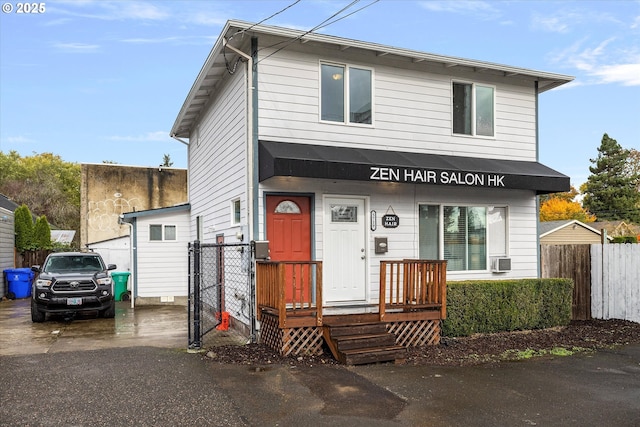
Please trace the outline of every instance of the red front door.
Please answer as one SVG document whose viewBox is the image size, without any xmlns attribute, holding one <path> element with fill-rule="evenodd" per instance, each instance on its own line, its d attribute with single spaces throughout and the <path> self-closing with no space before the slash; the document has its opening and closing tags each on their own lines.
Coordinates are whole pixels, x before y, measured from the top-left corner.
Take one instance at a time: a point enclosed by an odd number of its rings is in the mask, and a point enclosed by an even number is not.
<svg viewBox="0 0 640 427">
<path fill-rule="evenodd" d="M 310 197 L 279 195 L 277 196 L 267 196 L 266 201 L 266 233 L 269 244 L 271 261 L 311 261 L 311 226 Z M 298 284 L 293 284 L 293 270 L 288 266 L 286 277 L 287 282 L 286 291 L 286 298 L 288 302 L 303 300 L 307 303 L 311 298 L 309 285 L 304 286 L 304 295 L 299 294 L 302 289 Z"/>
</svg>

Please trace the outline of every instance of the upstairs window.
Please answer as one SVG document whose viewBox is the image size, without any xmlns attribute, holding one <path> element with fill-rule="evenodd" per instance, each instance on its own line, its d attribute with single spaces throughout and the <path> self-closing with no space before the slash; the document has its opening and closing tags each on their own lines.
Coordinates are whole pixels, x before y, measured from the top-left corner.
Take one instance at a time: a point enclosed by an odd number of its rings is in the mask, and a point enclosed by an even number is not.
<svg viewBox="0 0 640 427">
<path fill-rule="evenodd" d="M 493 87 L 476 84 L 467 83 L 453 82 L 453 133 L 467 135 L 493 137 L 494 132 L 495 90 Z"/>
<path fill-rule="evenodd" d="M 372 124 L 372 70 L 341 65 L 327 64 L 321 64 L 321 120 L 332 122 L 352 124 Z"/>
</svg>

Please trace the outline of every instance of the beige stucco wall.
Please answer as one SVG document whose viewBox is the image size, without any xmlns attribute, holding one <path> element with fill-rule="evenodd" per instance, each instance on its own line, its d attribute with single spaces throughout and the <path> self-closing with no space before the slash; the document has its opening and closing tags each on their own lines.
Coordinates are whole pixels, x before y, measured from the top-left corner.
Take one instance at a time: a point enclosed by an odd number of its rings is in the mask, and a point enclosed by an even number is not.
<svg viewBox="0 0 640 427">
<path fill-rule="evenodd" d="M 92 243 L 123 236 L 129 235 L 129 226 L 118 224 L 118 217 L 122 213 L 167 207 L 188 202 L 187 181 L 187 170 L 174 168 L 159 168 L 137 167 L 108 164 L 82 164 L 81 205 L 81 215 L 80 238 L 82 247 L 88 243 Z"/>
</svg>

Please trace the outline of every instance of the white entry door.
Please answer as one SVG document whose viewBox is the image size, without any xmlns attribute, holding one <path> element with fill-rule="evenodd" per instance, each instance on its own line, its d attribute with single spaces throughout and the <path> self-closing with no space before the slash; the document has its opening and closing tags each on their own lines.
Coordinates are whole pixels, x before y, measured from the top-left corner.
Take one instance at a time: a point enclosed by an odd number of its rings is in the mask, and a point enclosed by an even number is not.
<svg viewBox="0 0 640 427">
<path fill-rule="evenodd" d="M 323 297 L 325 305 L 342 305 L 365 302 L 367 294 L 366 277 L 367 266 L 366 239 L 366 226 L 365 203 L 364 199 L 336 197 L 327 197 L 324 202 L 324 234 L 323 257 Z"/>
</svg>

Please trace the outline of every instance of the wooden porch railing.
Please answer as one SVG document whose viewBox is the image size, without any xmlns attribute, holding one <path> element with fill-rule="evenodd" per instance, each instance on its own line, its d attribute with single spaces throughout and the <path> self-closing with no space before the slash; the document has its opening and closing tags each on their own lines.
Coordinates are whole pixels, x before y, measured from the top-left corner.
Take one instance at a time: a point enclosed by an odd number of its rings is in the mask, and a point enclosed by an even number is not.
<svg viewBox="0 0 640 427">
<path fill-rule="evenodd" d="M 256 266 L 256 302 L 258 319 L 262 321 L 262 313 L 267 312 L 277 316 L 280 329 L 284 328 L 313 325 L 323 326 L 322 299 L 323 280 L 322 278 L 322 261 L 257 261 Z M 379 307 L 378 320 L 382 321 L 394 319 L 415 320 L 424 318 L 425 314 L 440 319 L 446 318 L 446 261 L 434 260 L 402 260 L 400 261 L 380 261 Z"/>
<path fill-rule="evenodd" d="M 446 261 L 436 260 L 403 260 L 399 261 L 380 261 L 380 289 L 379 310 L 380 320 L 385 320 L 385 316 L 388 310 L 407 312 L 432 309 L 439 310 L 441 319 L 446 319 Z"/>
<path fill-rule="evenodd" d="M 316 326 L 322 326 L 322 261 L 280 261 L 276 262 L 260 261 L 256 263 L 256 292 L 257 316 L 260 321 L 263 310 L 278 315 L 280 328 L 294 326 L 295 322 L 292 318 L 303 316 L 314 316 Z"/>
</svg>

